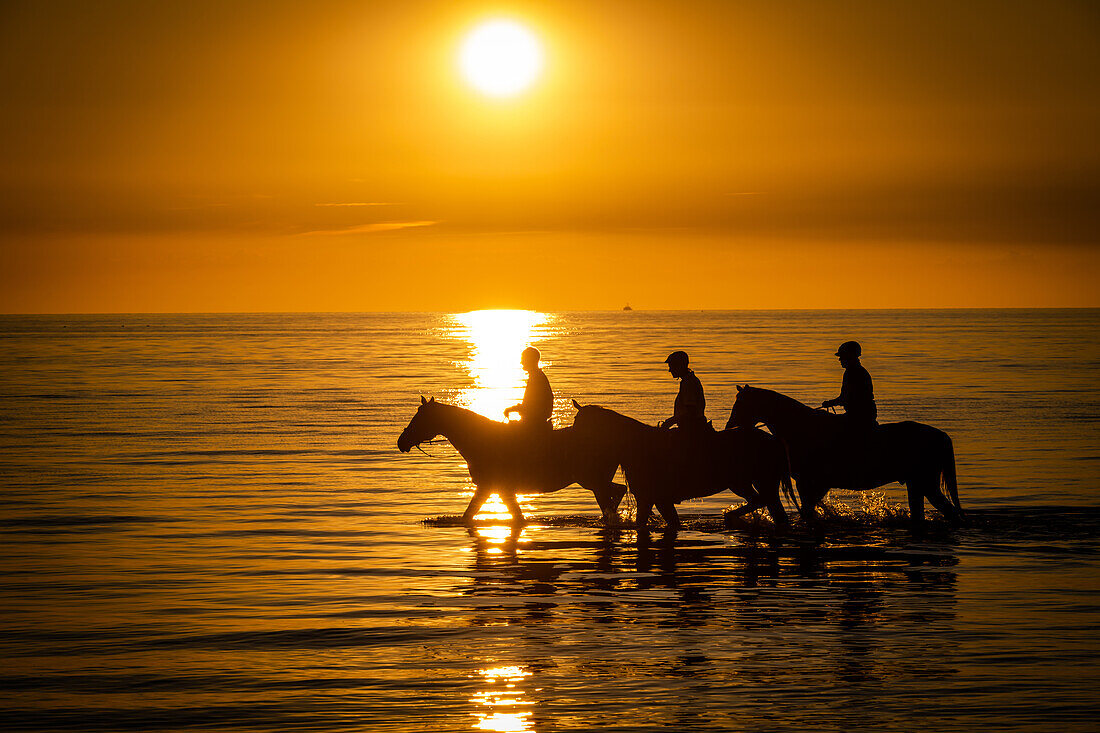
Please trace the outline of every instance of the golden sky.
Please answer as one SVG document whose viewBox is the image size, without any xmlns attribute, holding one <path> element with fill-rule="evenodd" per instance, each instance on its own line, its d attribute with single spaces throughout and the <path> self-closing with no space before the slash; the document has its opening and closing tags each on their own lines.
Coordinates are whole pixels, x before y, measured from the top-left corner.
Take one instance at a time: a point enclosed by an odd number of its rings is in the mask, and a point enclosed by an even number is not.
<svg viewBox="0 0 1100 733">
<path fill-rule="evenodd" d="M 31 0 L 0 4 L 0 312 L 445 310 L 499 307 L 544 309 L 685 308 L 1100 306 L 1100 9 L 1092 2 L 788 2 L 380 2 L 58 2 Z M 527 91 L 510 98 L 487 98 L 461 79 L 456 55 L 463 38 L 480 20 L 509 17 L 525 25 L 544 45 L 544 72 Z"/>
</svg>

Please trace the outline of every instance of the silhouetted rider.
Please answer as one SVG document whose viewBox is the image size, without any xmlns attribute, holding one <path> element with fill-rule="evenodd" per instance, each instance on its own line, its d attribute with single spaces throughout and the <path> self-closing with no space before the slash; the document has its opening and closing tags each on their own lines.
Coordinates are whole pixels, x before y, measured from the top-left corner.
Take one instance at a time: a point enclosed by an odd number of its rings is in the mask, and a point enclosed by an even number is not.
<svg viewBox="0 0 1100 733">
<path fill-rule="evenodd" d="M 874 399 L 872 378 L 860 362 L 861 345 L 853 340 L 841 344 L 836 354 L 845 370 L 840 394 L 836 399 L 822 401 L 822 407 L 843 406 L 845 410 L 844 416 L 848 422 L 849 426 L 855 429 L 870 429 L 877 425 L 877 407 Z"/>
<path fill-rule="evenodd" d="M 675 401 L 673 416 L 659 425 L 665 429 L 677 426 L 690 431 L 706 429 L 707 425 L 705 414 L 705 397 L 701 383 L 692 370 L 688 368 L 688 355 L 683 351 L 675 351 L 668 356 L 665 361 L 672 376 L 681 380 Z"/>
<path fill-rule="evenodd" d="M 547 377 L 539 366 L 541 354 L 535 347 L 528 347 L 521 353 L 521 366 L 529 374 L 522 402 L 504 410 L 505 419 L 513 412 L 519 412 L 523 425 L 552 428 L 550 421 L 553 409 L 553 393 Z"/>
</svg>

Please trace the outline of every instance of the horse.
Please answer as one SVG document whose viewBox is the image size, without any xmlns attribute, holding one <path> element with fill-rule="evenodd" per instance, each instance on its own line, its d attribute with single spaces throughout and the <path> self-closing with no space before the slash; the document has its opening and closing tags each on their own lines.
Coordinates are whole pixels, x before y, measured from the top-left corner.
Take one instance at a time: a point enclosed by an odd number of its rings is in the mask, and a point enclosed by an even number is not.
<svg viewBox="0 0 1100 733">
<path fill-rule="evenodd" d="M 793 498 L 793 491 L 785 447 L 775 437 L 754 427 L 713 432 L 690 437 L 679 430 L 671 431 L 653 427 L 609 409 L 594 405 L 581 406 L 575 399 L 572 403 L 577 410 L 573 425 L 583 438 L 582 444 L 592 456 L 610 457 L 623 468 L 627 483 L 637 500 L 636 527 L 645 528 L 655 505 L 671 530 L 681 525 L 674 505 L 686 499 L 713 495 L 728 488 L 749 502 L 732 514 L 739 517 L 766 505 L 777 527 L 787 525 L 787 517 L 779 496 L 780 485 Z"/>
<path fill-rule="evenodd" d="M 421 397 L 421 405 L 397 441 L 398 450 L 406 453 L 420 444 L 442 435 L 456 448 L 466 461 L 476 491 L 462 517 L 465 524 L 470 524 L 486 500 L 495 492 L 499 495 L 511 513 L 513 523 L 524 523 L 523 513 L 516 498 L 517 493 L 549 493 L 576 483 L 593 492 L 607 524 L 619 524 L 617 509 L 626 491 L 626 487 L 612 482 L 618 466 L 613 460 L 592 455 L 578 449 L 575 432 L 572 428 L 550 429 L 498 422 L 467 409 Z"/>
<path fill-rule="evenodd" d="M 739 385 L 727 427 L 746 427 L 764 423 L 770 432 L 784 441 L 789 449 L 792 473 L 797 482 L 803 520 L 810 521 L 815 515 L 815 508 L 830 488 L 865 491 L 896 481 L 906 484 L 911 520 L 917 527 L 923 523 L 925 498 L 952 523 L 961 521 L 963 515 L 958 496 L 954 450 L 951 438 L 944 432 L 931 426 L 911 421 L 885 424 L 875 427 L 865 436 L 851 434 L 843 417 L 805 405 L 792 398 L 770 390 Z M 944 488 L 950 493 L 950 502 L 942 492 Z"/>
</svg>

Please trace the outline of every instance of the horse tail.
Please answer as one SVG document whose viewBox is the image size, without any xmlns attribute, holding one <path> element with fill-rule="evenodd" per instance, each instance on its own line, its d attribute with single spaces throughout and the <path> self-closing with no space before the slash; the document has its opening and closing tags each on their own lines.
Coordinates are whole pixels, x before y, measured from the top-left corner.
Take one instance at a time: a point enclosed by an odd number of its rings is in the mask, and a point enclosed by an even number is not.
<svg viewBox="0 0 1100 733">
<path fill-rule="evenodd" d="M 794 490 L 791 473 L 791 468 L 789 447 L 786 441 L 778 438 L 774 438 L 782 446 L 782 452 L 779 457 L 780 475 L 780 480 L 783 491 L 789 502 L 797 509 L 801 512 L 801 506 L 797 494 Z"/>
<path fill-rule="evenodd" d="M 946 489 L 953 504 L 957 511 L 962 515 L 962 510 L 958 494 L 957 483 L 956 464 L 953 443 L 949 435 L 943 433 L 944 444 L 943 451 L 944 449 L 942 472 L 942 488 Z"/>
</svg>

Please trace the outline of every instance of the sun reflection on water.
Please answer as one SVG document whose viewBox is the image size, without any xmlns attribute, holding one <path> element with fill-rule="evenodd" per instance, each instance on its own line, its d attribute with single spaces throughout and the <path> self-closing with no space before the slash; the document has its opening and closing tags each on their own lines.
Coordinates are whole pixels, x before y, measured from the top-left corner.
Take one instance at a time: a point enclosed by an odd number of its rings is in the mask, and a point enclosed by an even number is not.
<svg viewBox="0 0 1100 733">
<path fill-rule="evenodd" d="M 522 399 L 526 376 L 520 365 L 520 355 L 523 349 L 543 337 L 548 316 L 534 311 L 520 310 L 483 310 L 454 315 L 456 334 L 470 343 L 470 360 L 462 364 L 475 383 L 459 395 L 459 404 L 495 420 L 503 420 L 503 410 Z"/>
<path fill-rule="evenodd" d="M 492 494 L 486 501 L 478 513 L 475 517 L 475 521 L 506 522 L 512 519 L 512 515 L 505 504 L 497 494 Z M 522 510 L 529 510 L 531 507 L 526 504 L 520 496 L 516 496 Z M 507 526 L 500 529 L 507 530 Z"/>
<path fill-rule="evenodd" d="M 504 419 L 504 409 L 521 402 L 527 377 L 520 364 L 520 356 L 524 348 L 544 339 L 546 335 L 546 324 L 552 319 L 548 315 L 534 311 L 522 310 L 478 310 L 451 316 L 450 332 L 469 343 L 469 358 L 459 364 L 472 379 L 474 384 L 458 393 L 456 403 L 499 422 Z M 511 513 L 495 493 L 483 506 L 475 521 L 507 522 L 511 520 Z M 549 363 L 543 358 L 542 365 Z"/>
<path fill-rule="evenodd" d="M 525 538 L 527 527 L 520 528 L 510 525 L 495 525 L 497 526 L 479 527 L 475 530 L 478 538 L 483 544 L 482 550 L 486 555 L 497 556 L 506 554 L 513 555 L 517 553 L 519 545 L 529 542 L 529 538 Z"/>
<path fill-rule="evenodd" d="M 477 671 L 487 687 L 473 695 L 471 702 L 480 708 L 473 713 L 476 719 L 474 728 L 478 730 L 499 731 L 505 733 L 522 733 L 535 730 L 530 718 L 532 713 L 523 709 L 532 706 L 533 702 L 524 698 L 526 690 L 519 686 L 532 673 L 520 666 L 500 666 Z"/>
</svg>

